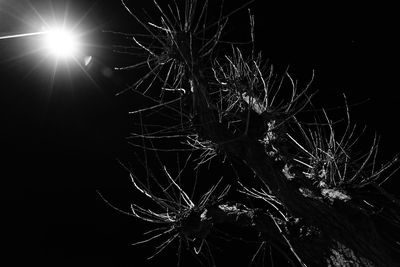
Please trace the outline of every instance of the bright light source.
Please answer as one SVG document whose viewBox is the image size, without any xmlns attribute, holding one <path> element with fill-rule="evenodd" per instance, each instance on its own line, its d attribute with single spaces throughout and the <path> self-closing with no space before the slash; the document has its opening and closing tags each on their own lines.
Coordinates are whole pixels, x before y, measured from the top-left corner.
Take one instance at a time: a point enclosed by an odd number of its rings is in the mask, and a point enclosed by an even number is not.
<svg viewBox="0 0 400 267">
<path fill-rule="evenodd" d="M 72 32 L 65 29 L 60 28 L 56 28 L 46 32 L 45 41 L 45 47 L 50 53 L 56 57 L 65 59 L 70 58 L 76 56 L 79 52 L 79 43 L 76 35 Z"/>
<path fill-rule="evenodd" d="M 50 80 L 53 85 L 56 75 L 67 75 L 71 78 L 76 69 L 81 70 L 87 77 L 92 79 L 87 71 L 92 63 L 93 59 L 90 53 L 91 44 L 89 46 L 88 37 L 89 29 L 81 24 L 85 21 L 92 9 L 89 10 L 80 16 L 71 14 L 73 7 L 69 5 L 69 1 L 55 1 L 45 0 L 40 2 L 48 2 L 50 6 L 51 10 L 47 10 L 47 5 L 33 5 L 32 1 L 25 1 L 30 12 L 20 17 L 15 16 L 25 24 L 29 26 L 26 32 L 10 32 L 4 33 L 0 32 L 0 42 L 7 42 L 4 40 L 18 38 L 26 40 L 26 44 L 15 59 L 27 57 L 38 61 L 33 67 L 30 73 L 46 64 L 45 73 L 50 75 Z M 3 10 L 0 6 L 0 14 L 4 12 L 14 16 L 14 11 Z M 16 4 L 18 1 L 9 1 Z M 58 4 L 53 6 L 53 2 Z M 48 72 L 49 68 L 53 71 Z"/>
</svg>

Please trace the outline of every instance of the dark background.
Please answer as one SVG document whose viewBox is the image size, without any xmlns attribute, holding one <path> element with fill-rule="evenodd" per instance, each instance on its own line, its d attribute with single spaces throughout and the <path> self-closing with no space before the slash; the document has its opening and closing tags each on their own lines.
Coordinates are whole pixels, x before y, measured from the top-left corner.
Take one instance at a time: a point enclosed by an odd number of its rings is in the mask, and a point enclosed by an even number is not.
<svg viewBox="0 0 400 267">
<path fill-rule="evenodd" d="M 69 7 L 76 18 L 86 15 L 81 24 L 88 31 L 86 37 L 91 42 L 87 49 L 93 57 L 93 63 L 86 69 L 87 75 L 80 68 L 71 68 L 70 79 L 61 65 L 51 82 L 53 67 L 45 62 L 37 66 L 40 56 L 36 54 L 22 56 L 36 40 L 32 37 L 0 41 L 0 90 L 1 186 L 4 197 L 2 242 L 15 266 L 21 266 L 22 262 L 47 266 L 155 266 L 169 256 L 171 265 L 175 265 L 174 250 L 169 250 L 166 255 L 149 262 L 143 260 L 151 254 L 154 245 L 133 248 L 130 244 L 141 239 L 141 233 L 146 225 L 130 217 L 117 213 L 102 201 L 95 190 L 99 190 L 120 207 L 128 209 L 133 191 L 128 175 L 115 159 L 132 157 L 132 148 L 128 147 L 125 140 L 133 123 L 127 112 L 133 110 L 140 100 L 133 94 L 114 96 L 136 78 L 134 71 L 128 73 L 112 71 L 113 67 L 129 63 L 129 59 L 112 52 L 111 45 L 121 40 L 101 30 L 134 32 L 142 30 L 117 0 L 92 1 L 70 0 Z M 316 76 L 312 89 L 320 91 L 313 102 L 319 106 L 334 108 L 343 103 L 342 93 L 346 93 L 349 104 L 364 103 L 351 107 L 352 121 L 362 126 L 367 125 L 371 136 L 375 130 L 382 135 L 381 160 L 389 159 L 400 149 L 398 121 L 400 98 L 398 91 L 398 64 L 399 58 L 396 21 L 392 13 L 394 6 L 352 5 L 335 2 L 320 4 L 263 3 L 269 1 L 257 1 L 250 6 L 255 13 L 257 47 L 280 71 L 290 65 L 290 73 L 302 84 L 307 84 L 313 69 Z M 35 16 L 27 1 L 1 1 L 0 32 L 10 33 L 28 31 Z M 247 11 L 242 11 L 231 18 L 226 38 L 230 40 L 243 40 L 248 32 Z M 52 5 L 61 11 L 66 1 L 37 0 L 29 3 L 42 12 Z M 148 6 L 150 1 L 127 1 L 131 7 L 139 10 Z M 399 193 L 397 175 L 386 187 L 395 194 Z M 225 10 L 231 10 L 245 1 L 237 1 L 238 5 L 228 2 Z M 235 259 L 234 253 L 229 258 Z"/>
</svg>

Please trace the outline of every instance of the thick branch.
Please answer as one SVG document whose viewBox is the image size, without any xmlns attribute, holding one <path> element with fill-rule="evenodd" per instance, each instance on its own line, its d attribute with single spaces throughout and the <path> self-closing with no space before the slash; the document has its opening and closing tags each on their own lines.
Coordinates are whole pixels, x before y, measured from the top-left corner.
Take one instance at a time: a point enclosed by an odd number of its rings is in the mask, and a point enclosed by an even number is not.
<svg viewBox="0 0 400 267">
<path fill-rule="evenodd" d="M 342 251 L 347 255 L 346 250 L 356 258 L 368 258 L 380 266 L 395 266 L 388 251 L 389 249 L 377 232 L 375 227 L 370 218 L 356 207 L 344 202 L 331 204 L 323 201 L 322 195 L 315 195 L 312 191 L 306 194 L 302 193 L 300 188 L 291 184 L 282 173 L 282 167 L 271 160 L 265 152 L 262 145 L 246 136 L 235 136 L 215 118 L 215 114 L 207 98 L 207 83 L 198 71 L 192 75 L 191 84 L 194 97 L 193 103 L 197 118 L 198 130 L 200 136 L 217 144 L 221 150 L 227 154 L 241 159 L 250 167 L 266 186 L 285 206 L 295 217 L 303 218 L 309 226 L 314 226 L 322 232 L 325 238 L 324 243 L 331 245 L 331 253 Z M 348 266 L 370 266 L 367 260 L 357 260 L 358 264 Z"/>
</svg>

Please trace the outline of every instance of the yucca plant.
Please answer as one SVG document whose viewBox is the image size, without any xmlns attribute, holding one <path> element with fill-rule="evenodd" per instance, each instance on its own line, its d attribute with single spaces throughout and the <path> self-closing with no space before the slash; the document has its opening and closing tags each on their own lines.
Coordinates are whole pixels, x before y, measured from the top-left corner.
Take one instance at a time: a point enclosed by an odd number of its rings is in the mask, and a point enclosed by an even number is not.
<svg viewBox="0 0 400 267">
<path fill-rule="evenodd" d="M 258 233 L 252 240 L 258 247 L 249 264 L 255 264 L 259 258 L 265 259 L 268 247 L 281 254 L 294 266 L 400 266 L 400 203 L 394 196 L 386 192 L 381 186 L 398 168 L 398 157 L 378 167 L 377 159 L 379 138 L 375 136 L 370 147 L 361 155 L 354 149 L 363 135 L 351 124 L 347 101 L 344 106 L 344 126 L 332 121 L 326 111 L 315 109 L 313 121 L 304 120 L 302 112 L 307 107 L 314 108 L 311 102 L 314 92 L 310 92 L 313 72 L 309 84 L 301 89 L 288 71 L 278 75 L 255 49 L 254 18 L 250 11 L 244 12 L 251 1 L 225 14 L 220 3 L 220 12 L 211 12 L 209 7 L 216 4 L 205 0 L 175 0 L 170 3 L 153 2 L 158 14 L 149 16 L 149 21 L 141 18 L 122 1 L 123 5 L 137 23 L 145 29 L 146 34 L 122 34 L 131 40 L 131 44 L 121 49 L 137 56 L 139 61 L 130 66 L 122 66 L 117 69 L 145 69 L 146 73 L 126 90 L 133 90 L 155 104 L 130 112 L 138 119 L 140 131 L 131 134 L 130 143 L 137 149 L 143 151 L 141 164 L 147 174 L 143 178 L 129 170 L 134 188 L 150 200 L 150 206 L 133 202 L 129 214 L 154 226 L 148 237 L 134 244 L 144 244 L 161 240 L 151 257 L 156 256 L 168 246 L 177 244 L 178 266 L 184 246 L 205 266 L 216 266 L 219 262 L 214 257 L 209 241 L 219 224 L 229 224 Z M 240 11 L 249 22 L 249 44 L 240 44 L 223 40 L 224 30 L 231 15 Z M 175 177 L 168 172 L 161 155 L 179 154 L 180 159 L 187 157 L 183 165 L 177 159 L 178 170 Z M 222 178 L 214 177 L 210 168 L 220 164 L 232 170 Z M 150 157 L 157 158 L 159 174 L 151 171 Z M 211 186 L 202 193 L 196 192 L 199 200 L 195 201 L 195 190 L 200 191 L 211 181 Z M 184 172 L 195 174 L 184 176 Z"/>
</svg>

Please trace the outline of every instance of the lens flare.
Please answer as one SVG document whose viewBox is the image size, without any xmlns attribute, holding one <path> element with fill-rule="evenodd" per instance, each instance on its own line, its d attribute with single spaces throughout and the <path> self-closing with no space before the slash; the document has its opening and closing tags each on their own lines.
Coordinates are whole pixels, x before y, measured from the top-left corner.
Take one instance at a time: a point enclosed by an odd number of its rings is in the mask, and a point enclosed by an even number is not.
<svg viewBox="0 0 400 267">
<path fill-rule="evenodd" d="M 91 16 L 94 11 L 94 5 L 81 3 L 81 1 L 65 0 L 55 1 L 49 0 L 31 1 L 27 0 L 15 1 L 8 1 L 6 5 L 0 0 L 0 14 L 5 16 L 0 16 L 0 42 L 9 43 L 11 48 L 13 44 L 18 44 L 9 51 L 13 51 L 9 55 L 1 54 L 0 60 L 10 62 L 20 62 L 27 70 L 25 78 L 31 75 L 37 75 L 48 78 L 52 89 L 56 80 L 71 81 L 82 74 L 96 85 L 92 75 L 89 71 L 93 62 L 92 53 L 98 46 L 93 43 L 90 39 L 100 26 L 92 26 Z M 5 19 L 10 20 L 5 24 L 3 23 Z"/>
</svg>

